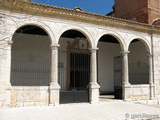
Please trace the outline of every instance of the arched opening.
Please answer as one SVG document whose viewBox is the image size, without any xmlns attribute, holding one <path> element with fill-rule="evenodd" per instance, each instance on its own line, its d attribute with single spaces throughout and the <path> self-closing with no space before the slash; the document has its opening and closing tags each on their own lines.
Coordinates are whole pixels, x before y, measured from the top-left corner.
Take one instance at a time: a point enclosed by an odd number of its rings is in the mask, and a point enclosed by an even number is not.
<svg viewBox="0 0 160 120">
<path fill-rule="evenodd" d="M 27 26 L 23 26 L 16 30 L 16 31 L 13 36 L 13 44 L 11 50 L 11 85 L 13 86 L 14 90 L 15 91 L 11 94 L 15 97 L 12 98 L 13 106 L 19 106 L 28 104 L 32 104 L 28 101 L 33 101 L 33 105 L 37 104 L 38 105 L 42 104 L 47 105 L 48 103 L 47 97 L 48 97 L 47 93 L 47 89 L 49 85 L 50 81 L 50 76 L 51 64 L 50 66 L 51 58 L 50 39 L 47 33 L 41 28 L 37 26 L 33 25 L 25 25 Z M 43 93 L 43 99 L 41 96 Z"/>
<path fill-rule="evenodd" d="M 60 103 L 71 103 L 84 102 L 88 102 L 88 86 L 90 79 L 90 60 L 89 43 L 85 35 L 80 32 L 76 30 L 68 30 L 61 35 L 59 42 L 60 46 L 59 49 L 59 57 L 58 68 L 59 68 L 58 80 L 61 87 L 60 94 Z"/>
<path fill-rule="evenodd" d="M 111 98 L 121 99 L 122 97 L 122 64 L 120 50 L 121 52 L 121 46 L 119 42 L 114 36 L 110 35 L 103 35 L 100 39 L 98 44 L 98 48 L 99 48 L 97 55 L 98 53 L 98 81 L 100 85 L 100 100 Z"/>
<path fill-rule="evenodd" d="M 145 46 L 144 43 L 137 39 L 134 39 L 131 43 L 129 47 L 129 52 L 130 50 L 129 57 L 129 82 L 132 84 L 149 84 L 149 68 L 147 55 L 147 51 Z"/>
</svg>

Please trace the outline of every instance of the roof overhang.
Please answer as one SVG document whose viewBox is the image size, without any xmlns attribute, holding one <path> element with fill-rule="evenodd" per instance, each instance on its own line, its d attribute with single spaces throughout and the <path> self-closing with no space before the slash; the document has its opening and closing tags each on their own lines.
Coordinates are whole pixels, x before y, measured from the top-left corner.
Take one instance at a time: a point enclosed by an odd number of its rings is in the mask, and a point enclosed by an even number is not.
<svg viewBox="0 0 160 120">
<path fill-rule="evenodd" d="M 27 2 L 21 1 L 14 3 L 13 0 L 0 0 L 0 8 L 3 9 L 9 10 L 11 12 L 21 13 L 30 14 L 38 16 L 50 17 L 51 19 L 52 17 L 57 18 L 64 19 L 76 21 L 81 21 L 101 25 L 113 26 L 120 27 L 124 27 L 128 29 L 133 29 L 138 31 L 155 32 L 160 32 L 160 27 L 136 22 L 118 18 L 109 16 L 102 15 L 91 13 L 86 12 L 82 11 L 76 11 L 78 10 L 64 8 L 53 6 L 41 4 L 31 2 Z"/>
</svg>

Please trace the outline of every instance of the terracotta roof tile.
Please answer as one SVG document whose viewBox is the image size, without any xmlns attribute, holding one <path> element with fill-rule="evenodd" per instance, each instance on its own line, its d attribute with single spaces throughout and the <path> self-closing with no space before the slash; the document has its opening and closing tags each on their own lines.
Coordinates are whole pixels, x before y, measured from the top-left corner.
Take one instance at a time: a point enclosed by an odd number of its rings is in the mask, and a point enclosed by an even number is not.
<svg viewBox="0 0 160 120">
<path fill-rule="evenodd" d="M 103 15 L 94 13 L 87 12 L 83 11 L 79 11 L 72 9 L 65 8 L 56 6 L 46 5 L 44 4 L 31 2 L 31 4 L 44 7 L 52 8 L 56 9 L 65 10 L 67 13 L 67 11 L 70 12 L 74 12 L 81 13 L 94 16 L 99 17 L 103 17 L 104 19 L 107 18 L 118 20 L 126 22 L 134 23 L 147 26 L 153 26 L 151 25 L 150 25 L 143 23 L 138 22 L 125 19 L 119 18 L 116 17 Z"/>
</svg>

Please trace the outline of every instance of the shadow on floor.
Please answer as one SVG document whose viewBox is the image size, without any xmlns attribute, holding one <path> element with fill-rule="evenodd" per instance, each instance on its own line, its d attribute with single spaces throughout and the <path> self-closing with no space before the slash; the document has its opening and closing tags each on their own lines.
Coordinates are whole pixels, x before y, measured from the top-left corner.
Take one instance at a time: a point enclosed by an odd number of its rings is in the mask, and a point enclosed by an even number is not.
<svg viewBox="0 0 160 120">
<path fill-rule="evenodd" d="M 123 101 L 122 99 L 115 99 L 114 95 L 100 95 L 99 97 L 99 101 L 102 102 L 110 102 Z"/>
</svg>

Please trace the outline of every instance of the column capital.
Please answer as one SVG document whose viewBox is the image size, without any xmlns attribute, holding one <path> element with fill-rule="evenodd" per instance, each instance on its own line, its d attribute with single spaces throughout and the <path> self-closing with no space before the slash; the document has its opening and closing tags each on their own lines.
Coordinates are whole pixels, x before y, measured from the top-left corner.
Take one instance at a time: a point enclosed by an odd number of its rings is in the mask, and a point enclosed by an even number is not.
<svg viewBox="0 0 160 120">
<path fill-rule="evenodd" d="M 14 45 L 13 44 L 13 42 L 14 41 L 11 40 L 7 41 L 7 44 L 10 46 Z"/>
<path fill-rule="evenodd" d="M 57 50 L 60 45 L 58 44 L 59 45 L 55 45 L 51 44 L 51 46 L 50 44 L 51 50 Z"/>
<path fill-rule="evenodd" d="M 88 49 L 92 52 L 90 53 L 96 53 L 96 51 L 100 48 L 90 48 Z"/>
<path fill-rule="evenodd" d="M 130 51 L 121 51 L 120 52 L 122 55 L 126 55 L 130 53 Z"/>
<path fill-rule="evenodd" d="M 153 54 L 149 53 L 147 53 L 147 56 L 151 58 L 153 57 Z"/>
</svg>

